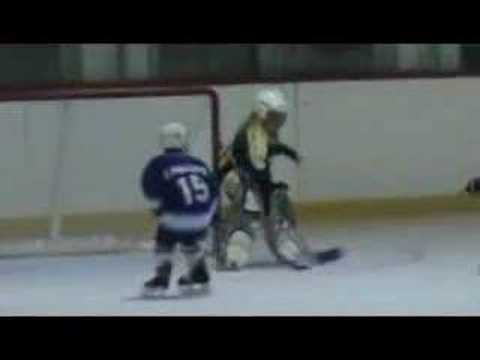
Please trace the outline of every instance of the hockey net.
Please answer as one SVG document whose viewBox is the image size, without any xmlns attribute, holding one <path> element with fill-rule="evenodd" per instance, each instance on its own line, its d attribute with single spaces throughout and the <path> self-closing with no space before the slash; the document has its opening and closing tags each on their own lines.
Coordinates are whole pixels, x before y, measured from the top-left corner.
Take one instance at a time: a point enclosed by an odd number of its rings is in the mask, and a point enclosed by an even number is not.
<svg viewBox="0 0 480 360">
<path fill-rule="evenodd" d="M 114 84 L 112 85 L 0 90 L 0 136 L 1 140 L 0 165 L 0 256 L 6 256 L 43 253 L 47 254 L 110 251 L 149 247 L 154 220 L 149 211 L 149 205 L 142 196 L 139 186 L 141 171 L 148 160 L 159 152 L 158 133 L 160 125 L 177 120 L 188 126 L 191 134 L 191 151 L 213 167 L 218 163 L 220 144 L 219 98 L 212 88 L 164 87 L 153 84 Z"/>
</svg>

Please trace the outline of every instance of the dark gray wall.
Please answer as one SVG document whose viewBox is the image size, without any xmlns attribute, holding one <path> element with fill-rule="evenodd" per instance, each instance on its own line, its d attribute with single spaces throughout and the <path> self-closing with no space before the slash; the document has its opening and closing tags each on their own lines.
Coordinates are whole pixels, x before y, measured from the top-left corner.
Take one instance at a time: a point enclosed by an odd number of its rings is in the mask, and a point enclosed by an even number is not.
<svg viewBox="0 0 480 360">
<path fill-rule="evenodd" d="M 319 76 L 331 74 L 345 74 L 401 71 L 406 69 L 411 70 L 455 71 L 459 69 L 456 58 L 457 49 L 447 44 L 401 46 L 401 44 L 134 44 L 36 44 L 14 45 L 0 45 L 0 85 L 9 84 L 31 84 L 70 81 L 96 81 L 130 79 L 173 80 L 234 81 L 244 79 L 259 79 L 304 76 Z M 465 68 L 476 72 L 480 67 L 480 57 L 476 46 L 464 46 L 462 55 Z"/>
<path fill-rule="evenodd" d="M 60 54 L 60 49 L 59 45 L 0 45 L 0 84 L 37 83 L 49 82 L 61 79 Z"/>
</svg>

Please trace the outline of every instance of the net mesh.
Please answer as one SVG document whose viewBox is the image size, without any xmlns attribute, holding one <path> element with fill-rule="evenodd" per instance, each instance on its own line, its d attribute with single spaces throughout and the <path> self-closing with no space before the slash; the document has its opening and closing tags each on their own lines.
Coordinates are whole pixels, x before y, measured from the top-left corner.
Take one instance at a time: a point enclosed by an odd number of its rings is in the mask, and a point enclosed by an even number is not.
<svg viewBox="0 0 480 360">
<path fill-rule="evenodd" d="M 138 184 L 142 170 L 149 159 L 159 153 L 159 128 L 164 124 L 174 121 L 183 123 L 190 129 L 191 152 L 213 166 L 215 145 L 218 136 L 213 125 L 215 111 L 209 90 L 168 89 L 167 91 L 135 88 L 130 97 L 128 89 L 123 88 L 120 98 L 116 89 L 91 90 L 82 96 L 82 91 L 59 94 L 38 92 L 28 100 L 28 92 L 19 93 L 25 98 L 17 99 L 12 95 L 0 94 L 0 136 L 3 148 L 10 151 L 0 153 L 0 187 L 3 191 L 0 206 L 0 255 L 24 254 L 41 251 L 48 253 L 56 252 L 109 250 L 146 247 L 155 221 L 148 211 L 150 205 L 143 197 Z"/>
</svg>

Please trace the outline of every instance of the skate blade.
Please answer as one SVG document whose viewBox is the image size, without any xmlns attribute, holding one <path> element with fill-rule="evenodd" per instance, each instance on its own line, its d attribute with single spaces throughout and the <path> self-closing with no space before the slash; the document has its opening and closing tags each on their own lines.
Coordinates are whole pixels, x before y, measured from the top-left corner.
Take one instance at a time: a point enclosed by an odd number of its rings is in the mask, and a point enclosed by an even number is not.
<svg viewBox="0 0 480 360">
<path fill-rule="evenodd" d="M 211 294 L 211 289 L 210 285 L 203 285 L 198 284 L 194 285 L 179 286 L 178 288 L 166 289 L 156 289 L 154 290 L 150 289 L 146 290 L 144 288 L 138 296 L 129 300 L 145 300 L 149 301 L 162 300 L 172 300 L 186 298 L 192 298 L 205 296 Z"/>
<path fill-rule="evenodd" d="M 188 285 L 182 286 L 180 287 L 181 297 L 187 297 L 185 298 L 194 297 L 198 297 L 207 295 L 211 293 L 211 288 L 209 284 L 196 284 L 194 285 Z"/>
<path fill-rule="evenodd" d="M 178 297 L 180 294 L 178 290 L 174 288 L 170 289 L 142 289 L 140 296 L 141 299 L 148 300 L 169 299 L 173 299 Z"/>
<path fill-rule="evenodd" d="M 161 289 L 142 289 L 139 295 L 139 298 L 144 299 L 156 299 L 162 296 L 165 290 Z"/>
</svg>

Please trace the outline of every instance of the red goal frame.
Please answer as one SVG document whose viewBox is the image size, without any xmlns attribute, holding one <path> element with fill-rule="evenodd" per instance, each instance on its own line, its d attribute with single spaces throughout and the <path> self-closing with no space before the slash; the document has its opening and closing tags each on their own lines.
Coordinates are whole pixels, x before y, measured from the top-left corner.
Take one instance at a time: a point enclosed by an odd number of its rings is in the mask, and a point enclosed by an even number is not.
<svg viewBox="0 0 480 360">
<path fill-rule="evenodd" d="M 212 140 L 211 153 L 211 157 L 214 171 L 218 171 L 221 148 L 222 149 L 220 121 L 220 99 L 216 90 L 208 86 L 169 86 L 156 82 L 104 82 L 100 83 L 64 84 L 43 86 L 13 87 L 0 87 L 0 103 L 8 102 L 27 101 L 40 101 L 102 99 L 153 97 L 182 97 L 203 96 L 209 98 L 210 126 Z M 217 256 L 219 245 L 219 236 L 218 231 L 214 231 L 213 235 L 214 239 L 215 252 Z M 57 234 L 60 230 L 56 227 L 62 225 L 51 225 L 51 234 Z"/>
<path fill-rule="evenodd" d="M 218 93 L 212 87 L 169 87 L 156 83 L 116 82 L 118 83 L 111 83 L 49 86 L 29 87 L 6 87 L 0 88 L 0 102 L 27 101 L 48 101 L 56 100 L 118 98 L 151 97 L 177 97 L 204 96 L 209 99 L 210 109 L 210 125 L 212 136 L 212 161 L 215 171 L 218 167 L 220 151 L 222 146 L 220 135 L 220 101 Z"/>
</svg>

